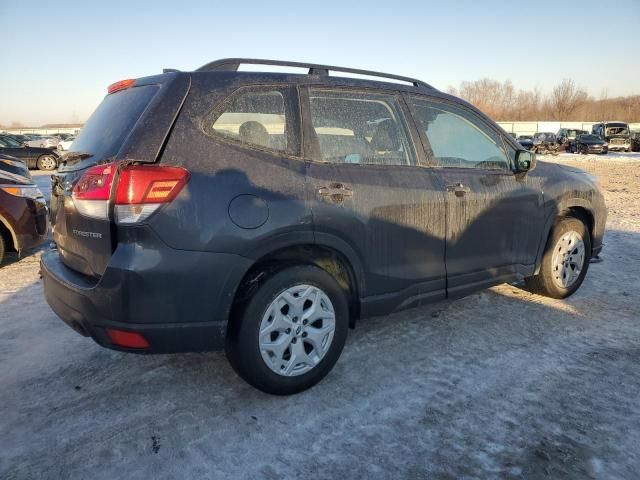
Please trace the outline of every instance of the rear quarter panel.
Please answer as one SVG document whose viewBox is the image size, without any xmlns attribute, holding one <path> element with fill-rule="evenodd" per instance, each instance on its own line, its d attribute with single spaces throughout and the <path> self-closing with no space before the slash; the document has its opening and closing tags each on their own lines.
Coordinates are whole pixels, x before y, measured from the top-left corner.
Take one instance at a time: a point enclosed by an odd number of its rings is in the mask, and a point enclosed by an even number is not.
<svg viewBox="0 0 640 480">
<path fill-rule="evenodd" d="M 231 93 L 247 83 L 241 83 L 232 75 L 193 74 L 191 89 L 165 148 L 161 160 L 162 165 L 182 166 L 192 175 L 187 185 L 175 200 L 151 220 L 150 225 L 169 246 L 179 249 L 231 253 L 257 259 L 262 253 L 294 243 L 313 243 L 310 211 L 305 202 L 305 163 L 301 159 L 245 147 L 205 134 L 202 128 L 203 117 Z M 260 216 L 266 214 L 266 220 L 260 225 L 245 229 L 232 221 L 229 212 L 238 206 L 243 206 Z"/>
</svg>

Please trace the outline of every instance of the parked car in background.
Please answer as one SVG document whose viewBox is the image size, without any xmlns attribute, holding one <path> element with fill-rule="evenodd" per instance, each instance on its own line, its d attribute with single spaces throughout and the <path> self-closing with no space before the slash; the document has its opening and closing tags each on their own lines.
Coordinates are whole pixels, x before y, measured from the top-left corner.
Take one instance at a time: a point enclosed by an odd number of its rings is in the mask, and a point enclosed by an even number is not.
<svg viewBox="0 0 640 480">
<path fill-rule="evenodd" d="M 560 145 L 560 149 L 567 151 L 572 151 L 572 144 L 575 140 L 578 135 L 586 134 L 590 133 L 586 130 L 563 128 L 561 128 L 556 135 L 557 141 Z"/>
<path fill-rule="evenodd" d="M 38 136 L 26 141 L 26 145 L 32 147 L 55 149 L 60 140 L 59 138 L 52 136 Z"/>
<path fill-rule="evenodd" d="M 41 170 L 55 170 L 58 165 L 60 157 L 56 152 L 46 148 L 31 147 L 20 143 L 10 136 L 0 135 L 0 154 L 10 155 L 24 161 L 28 168 L 37 168 Z"/>
<path fill-rule="evenodd" d="M 0 154 L 0 267 L 7 252 L 14 251 L 21 255 L 27 250 L 37 246 L 46 240 L 48 232 L 48 211 L 45 199 L 42 193 L 34 183 L 29 172 L 24 163 L 15 158 Z"/>
<path fill-rule="evenodd" d="M 57 133 L 52 135 L 62 141 L 68 140 L 69 138 L 74 136 L 73 134 L 67 133 Z"/>
<path fill-rule="evenodd" d="M 331 370 L 343 350 L 348 330 L 361 318 L 464 295 L 500 283 L 524 278 L 532 291 L 560 299 L 575 293 L 585 277 L 590 259 L 601 251 L 606 214 L 603 198 L 592 177 L 585 172 L 557 164 L 540 162 L 487 116 L 468 103 L 416 79 L 340 67 L 259 60 L 227 59 L 210 63 L 194 72 L 175 72 L 114 83 L 73 144 L 58 172 L 52 176 L 51 215 L 56 248 L 41 257 L 45 296 L 50 306 L 70 327 L 106 347 L 137 353 L 196 351 L 224 348 L 233 367 L 249 384 L 272 394 L 292 394 L 313 386 Z M 240 64 L 305 67 L 311 75 L 237 71 Z M 334 71 L 378 77 L 374 80 L 330 75 Z"/>
<path fill-rule="evenodd" d="M 517 139 L 517 134 L 513 132 L 508 132 L 509 136 L 510 136 L 514 139 Z"/>
<path fill-rule="evenodd" d="M 522 135 L 517 138 L 518 143 L 526 149 L 531 150 L 533 146 L 533 136 L 527 135 Z"/>
<path fill-rule="evenodd" d="M 640 152 L 640 131 L 636 131 L 631 133 L 631 150 L 634 152 Z"/>
<path fill-rule="evenodd" d="M 631 136 L 629 126 L 626 122 L 603 122 L 592 125 L 592 134 L 598 135 L 603 140 L 607 142 L 609 150 L 624 151 L 628 152 L 631 151 Z"/>
<path fill-rule="evenodd" d="M 599 136 L 591 134 L 582 134 L 576 138 L 573 144 L 573 153 L 586 154 L 592 153 L 599 154 L 604 154 L 608 153 L 608 145 L 606 141 L 602 140 Z"/>
<path fill-rule="evenodd" d="M 58 151 L 63 152 L 68 150 L 75 139 L 75 137 L 74 136 L 70 136 L 63 140 L 62 140 L 58 143 L 57 148 Z"/>
<path fill-rule="evenodd" d="M 536 132 L 533 137 L 533 145 L 531 150 L 536 153 L 557 155 L 559 151 L 560 147 L 557 142 L 557 138 L 555 134 L 551 132 Z"/>
</svg>

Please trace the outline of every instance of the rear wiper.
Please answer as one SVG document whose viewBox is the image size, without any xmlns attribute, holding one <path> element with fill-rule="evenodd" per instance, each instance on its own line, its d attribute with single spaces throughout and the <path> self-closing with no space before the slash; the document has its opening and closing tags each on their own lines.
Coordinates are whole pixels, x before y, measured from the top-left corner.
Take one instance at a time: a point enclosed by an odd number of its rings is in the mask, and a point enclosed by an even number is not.
<svg viewBox="0 0 640 480">
<path fill-rule="evenodd" d="M 62 159 L 62 165 L 66 166 L 68 164 L 72 164 L 93 156 L 93 154 L 85 152 L 68 152 L 62 156 L 61 161 Z"/>
</svg>

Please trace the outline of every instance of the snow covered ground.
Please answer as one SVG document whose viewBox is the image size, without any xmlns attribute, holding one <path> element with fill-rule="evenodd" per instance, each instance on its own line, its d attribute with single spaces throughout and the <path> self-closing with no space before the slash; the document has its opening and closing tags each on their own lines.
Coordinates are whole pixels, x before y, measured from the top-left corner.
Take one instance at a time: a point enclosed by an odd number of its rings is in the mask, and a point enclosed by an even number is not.
<svg viewBox="0 0 640 480">
<path fill-rule="evenodd" d="M 560 155 L 547 160 L 583 167 L 598 176 L 610 210 L 602 262 L 592 264 L 582 289 L 565 302 L 535 296 L 516 286 L 502 285 L 466 298 L 363 321 L 350 334 L 344 353 L 332 373 L 314 389 L 284 399 L 259 393 L 237 378 L 221 353 L 150 356 L 125 354 L 102 349 L 65 326 L 44 303 L 38 272 L 39 251 L 0 269 L 0 479 L 298 478 L 473 478 L 636 479 L 640 470 L 640 209 L 640 154 L 622 154 L 603 156 Z M 35 175 L 45 184 L 47 175 Z"/>
</svg>

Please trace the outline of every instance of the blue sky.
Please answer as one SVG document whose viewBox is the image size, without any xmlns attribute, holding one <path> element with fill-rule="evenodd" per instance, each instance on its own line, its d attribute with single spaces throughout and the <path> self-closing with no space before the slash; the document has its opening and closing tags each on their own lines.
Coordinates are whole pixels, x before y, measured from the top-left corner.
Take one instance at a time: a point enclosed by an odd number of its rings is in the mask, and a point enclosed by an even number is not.
<svg viewBox="0 0 640 480">
<path fill-rule="evenodd" d="M 85 121 L 104 95 L 107 85 L 117 80 L 159 73 L 163 66 L 191 70 L 214 59 L 228 57 L 273 58 L 324 63 L 391 72 L 420 78 L 441 89 L 468 80 L 490 77 L 501 81 L 510 80 L 519 88 L 549 90 L 562 78 L 571 78 L 596 97 L 605 90 L 609 96 L 640 94 L 640 0 L 594 1 L 553 2 L 549 1 L 449 1 L 405 0 L 401 2 L 291 1 L 139 1 L 59 1 L 55 2 L 0 0 L 0 42 L 5 54 L 0 81 L 0 123 L 16 121 L 32 125 L 55 122 Z"/>
</svg>

